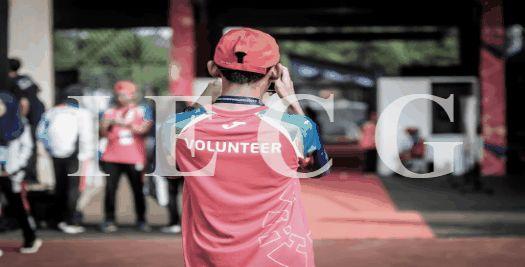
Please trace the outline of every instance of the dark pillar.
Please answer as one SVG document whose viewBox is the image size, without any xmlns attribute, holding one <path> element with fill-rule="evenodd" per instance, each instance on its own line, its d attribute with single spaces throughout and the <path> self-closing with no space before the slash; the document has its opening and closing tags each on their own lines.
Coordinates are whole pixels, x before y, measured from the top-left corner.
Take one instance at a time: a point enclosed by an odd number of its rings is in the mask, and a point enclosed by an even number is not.
<svg viewBox="0 0 525 267">
<path fill-rule="evenodd" d="M 7 74 L 8 70 L 7 51 L 8 29 L 8 0 L 0 0 L 0 90 L 7 89 Z"/>
<path fill-rule="evenodd" d="M 475 5 L 464 15 L 470 19 L 464 21 L 459 26 L 460 51 L 461 65 L 460 73 L 457 75 L 477 76 L 479 72 L 480 57 L 480 53 L 479 49 L 480 45 L 480 35 L 481 5 Z"/>
<path fill-rule="evenodd" d="M 506 81 L 507 103 L 508 150 L 507 151 L 507 173 L 519 177 L 522 181 L 525 171 L 525 123 L 523 123 L 523 116 L 524 108 L 523 101 L 525 98 L 525 40 L 523 36 L 525 32 L 525 18 L 522 13 L 525 8 L 525 3 L 521 1 L 503 0 L 503 9 L 504 21 L 507 31 L 507 43 L 506 47 L 508 47 L 506 64 L 505 69 L 506 73 L 505 77 Z"/>
</svg>

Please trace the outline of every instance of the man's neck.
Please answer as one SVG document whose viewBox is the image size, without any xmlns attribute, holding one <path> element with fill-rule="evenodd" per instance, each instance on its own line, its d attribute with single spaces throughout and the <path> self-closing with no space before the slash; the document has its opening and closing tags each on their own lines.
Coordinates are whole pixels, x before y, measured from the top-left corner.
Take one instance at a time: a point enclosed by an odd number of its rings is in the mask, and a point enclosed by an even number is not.
<svg viewBox="0 0 525 267">
<path fill-rule="evenodd" d="M 225 84 L 223 82 L 223 87 L 221 95 L 224 96 L 239 96 L 256 98 L 261 99 L 261 91 L 257 87 L 253 85 Z M 214 105 L 220 108 L 231 110 L 244 110 L 254 108 L 250 105 L 244 105 L 225 103 L 215 103 Z"/>
<path fill-rule="evenodd" d="M 250 85 L 243 85 L 231 84 L 223 87 L 221 95 L 226 96 L 240 96 L 257 98 L 261 99 L 260 91 Z"/>
</svg>

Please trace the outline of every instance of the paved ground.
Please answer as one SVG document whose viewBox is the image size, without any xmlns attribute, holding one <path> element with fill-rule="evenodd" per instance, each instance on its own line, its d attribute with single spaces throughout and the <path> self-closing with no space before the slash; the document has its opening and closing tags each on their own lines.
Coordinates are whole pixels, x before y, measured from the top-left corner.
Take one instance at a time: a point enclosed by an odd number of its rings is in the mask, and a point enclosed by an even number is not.
<svg viewBox="0 0 525 267">
<path fill-rule="evenodd" d="M 316 265 L 320 267 L 361 266 L 365 267 L 378 266 L 398 266 L 402 267 L 421 266 L 431 267 L 436 266 L 474 266 L 478 267 L 493 266 L 522 266 L 525 262 L 525 239 L 499 238 L 494 239 L 480 238 L 465 239 L 393 239 L 371 240 L 366 239 L 354 240 L 318 240 L 314 242 L 316 257 Z M 97 239 L 85 240 L 54 240 L 46 242 L 40 253 L 32 255 L 23 255 L 14 252 L 16 245 L 15 241 L 0 241 L 0 247 L 6 251 L 5 255 L 0 259 L 0 266 L 20 267 L 31 266 L 50 266 L 54 267 L 87 266 L 183 266 L 180 237 L 173 239 L 137 240 L 101 240 Z"/>
<path fill-rule="evenodd" d="M 339 172 L 318 180 L 311 179 L 302 181 L 302 189 L 301 196 L 304 204 L 313 238 L 318 239 L 363 239 L 378 238 L 382 239 L 395 238 L 433 238 L 434 234 L 419 212 L 414 210 L 399 210 L 380 180 L 376 175 L 367 175 L 345 172 Z"/>
<path fill-rule="evenodd" d="M 317 266 L 521 266 L 525 266 L 525 188 L 520 179 L 500 178 L 484 178 L 485 185 L 492 190 L 493 194 L 461 192 L 455 185 L 459 178 L 447 177 L 427 180 L 390 177 L 361 176 L 351 173 L 336 173 L 328 179 L 304 182 L 303 196 L 314 233 Z M 180 235 L 171 236 L 160 233 L 157 229 L 167 222 L 166 210 L 148 200 L 148 216 L 156 231 L 149 233 L 139 233 L 133 230 L 133 206 L 127 185 L 124 181 L 119 192 L 118 218 L 122 226 L 119 232 L 108 235 L 97 232 L 97 226 L 101 219 L 101 194 L 85 209 L 88 232 L 80 236 L 66 236 L 53 230 L 44 230 L 39 233 L 46 243 L 40 254 L 27 256 L 15 253 L 20 234 L 16 232 L 0 234 L 0 248 L 6 250 L 6 255 L 0 259 L 0 266 L 182 266 Z"/>
<path fill-rule="evenodd" d="M 407 222 L 418 222 L 428 226 L 432 233 L 438 237 L 500 237 L 525 236 L 525 181 L 521 177 L 509 178 L 483 178 L 485 186 L 493 191 L 493 194 L 475 193 L 464 193 L 450 185 L 462 181 L 457 177 L 445 177 L 429 179 L 413 179 L 401 177 L 388 177 L 364 176 L 339 171 L 326 179 L 307 181 L 303 187 L 303 195 L 311 208 L 307 210 L 312 227 L 317 227 L 314 220 L 334 219 L 335 216 L 318 216 L 325 212 L 325 208 L 335 209 L 330 215 L 336 214 L 338 218 L 367 220 L 371 222 L 379 216 L 386 216 L 393 220 L 405 217 Z M 127 180 L 122 178 L 118 194 L 117 211 L 119 222 L 125 224 L 134 223 L 133 205 Z M 85 211 L 85 221 L 93 228 L 93 234 L 96 234 L 95 227 L 103 218 L 101 213 L 102 205 L 102 192 L 89 205 Z M 159 227 L 167 222 L 167 210 L 159 206 L 150 198 L 148 198 L 148 219 L 154 225 Z M 411 237 L 426 237 L 425 228 L 419 228 L 422 234 Z M 380 238 L 381 236 L 368 235 L 362 238 Z M 325 235 L 318 238 L 333 238 L 335 235 Z M 326 204 L 322 207 L 317 207 L 321 201 Z"/>
<path fill-rule="evenodd" d="M 455 184 L 462 182 L 460 177 L 444 177 L 429 179 L 413 179 L 401 177 L 381 177 L 382 182 L 399 211 L 418 211 L 437 237 L 494 237 L 525 236 L 525 179 L 521 177 L 490 177 L 482 178 L 485 187 L 491 190 L 492 194 L 473 192 L 462 192 Z"/>
</svg>

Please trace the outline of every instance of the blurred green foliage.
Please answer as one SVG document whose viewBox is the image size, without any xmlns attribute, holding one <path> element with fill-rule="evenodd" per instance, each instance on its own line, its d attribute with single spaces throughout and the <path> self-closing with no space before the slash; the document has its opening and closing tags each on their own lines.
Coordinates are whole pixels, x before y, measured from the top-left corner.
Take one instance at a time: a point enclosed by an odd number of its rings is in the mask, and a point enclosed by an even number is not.
<svg viewBox="0 0 525 267">
<path fill-rule="evenodd" d="M 168 76 L 170 35 L 167 28 L 140 28 L 136 29 L 70 30 L 56 31 L 54 35 L 54 59 L 55 69 L 59 71 L 64 70 L 78 69 L 80 73 L 80 80 L 89 87 L 110 89 L 115 81 L 123 79 L 132 80 L 144 89 L 151 88 L 158 88 L 161 92 L 166 93 L 168 86 Z M 289 63 L 287 56 L 292 53 L 337 63 L 355 65 L 376 70 L 385 75 L 398 75 L 402 66 L 411 65 L 438 66 L 446 66 L 459 64 L 459 45 L 456 31 L 449 31 L 442 40 L 425 40 L 421 41 L 403 40 L 349 41 L 283 41 L 279 42 L 283 56 L 281 61 L 285 64 Z M 375 28 L 367 28 L 369 32 Z"/>
<path fill-rule="evenodd" d="M 364 41 L 319 41 L 315 42 L 307 41 L 281 41 L 279 43 L 283 57 L 282 62 L 287 65 L 288 61 L 287 54 L 296 54 L 322 60 L 331 61 L 336 63 L 347 64 L 375 70 L 385 75 L 392 76 L 399 75 L 402 66 L 414 65 L 429 66 L 446 66 L 455 65 L 460 63 L 459 54 L 459 44 L 456 31 L 449 31 L 442 40 L 426 40 L 422 41 L 410 40 L 386 40 Z"/>
<path fill-rule="evenodd" d="M 86 85 L 93 88 L 112 88 L 115 81 L 125 79 L 132 80 L 142 88 L 158 88 L 162 91 L 166 91 L 168 86 L 169 46 L 169 38 L 161 32 L 162 28 L 154 29 L 149 28 L 145 29 L 131 29 L 117 30 L 113 29 L 95 30 L 76 30 L 56 31 L 54 35 L 54 62 L 56 71 L 78 69 L 80 74 L 80 80 Z"/>
</svg>

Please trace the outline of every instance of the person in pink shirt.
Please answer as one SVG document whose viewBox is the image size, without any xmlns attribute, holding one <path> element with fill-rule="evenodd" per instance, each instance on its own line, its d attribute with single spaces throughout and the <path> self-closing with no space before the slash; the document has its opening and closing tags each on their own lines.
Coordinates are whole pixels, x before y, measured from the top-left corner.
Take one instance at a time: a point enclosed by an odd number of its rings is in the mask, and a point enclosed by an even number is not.
<svg viewBox="0 0 525 267">
<path fill-rule="evenodd" d="M 202 106 L 177 114 L 163 124 L 161 145 L 169 155 L 174 155 L 180 172 L 193 172 L 202 169 L 211 162 L 213 171 L 185 175 L 183 194 L 182 232 L 185 266 L 314 266 L 313 243 L 300 195 L 301 187 L 299 179 L 289 177 L 288 173 L 282 171 L 281 167 L 294 171 L 302 167 L 312 166 L 317 169 L 326 164 L 328 158 L 319 137 L 316 124 L 304 114 L 297 102 L 290 106 L 295 114 L 285 114 L 280 119 L 272 116 L 272 111 L 260 101 L 272 82 L 279 97 L 294 96 L 293 84 L 286 68 L 279 63 L 279 48 L 274 38 L 263 32 L 248 27 L 228 31 L 220 40 L 215 50 L 214 60 L 207 63 L 211 75 L 220 79 L 222 92 L 212 106 Z M 174 132 L 176 137 L 174 151 L 171 142 L 165 142 Z"/>
<path fill-rule="evenodd" d="M 136 85 L 129 81 L 120 81 L 115 84 L 114 89 L 116 106 L 109 109 L 104 113 L 101 122 L 100 129 L 101 135 L 107 137 L 107 146 L 102 156 L 103 170 L 110 175 L 107 177 L 105 194 L 104 207 L 105 220 L 101 227 L 102 232 L 112 232 L 117 231 L 117 227 L 115 223 L 115 197 L 121 175 L 126 174 L 131 185 L 134 198 L 136 216 L 137 224 L 137 228 L 142 231 L 151 231 L 146 222 L 145 211 L 146 211 L 145 198 L 143 192 L 143 171 L 146 163 L 145 136 L 153 124 L 151 116 L 143 106 L 139 106 L 135 103 L 137 91 Z"/>
<path fill-rule="evenodd" d="M 365 156 L 365 164 L 364 172 L 375 172 L 377 163 L 377 153 L 375 141 L 375 137 L 377 120 L 377 112 L 371 111 L 369 116 L 369 120 L 364 123 L 362 127 L 361 138 L 359 143 L 361 148 L 364 152 Z"/>
</svg>

